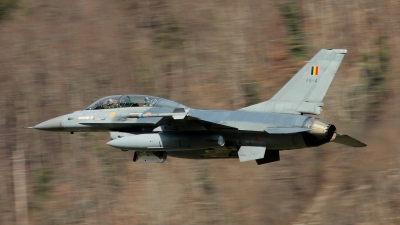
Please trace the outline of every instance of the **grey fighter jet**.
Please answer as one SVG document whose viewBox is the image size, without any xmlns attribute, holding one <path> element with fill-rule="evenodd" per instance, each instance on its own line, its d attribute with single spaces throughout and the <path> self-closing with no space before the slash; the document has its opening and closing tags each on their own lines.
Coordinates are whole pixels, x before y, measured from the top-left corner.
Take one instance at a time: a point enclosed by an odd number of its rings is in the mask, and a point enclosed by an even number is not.
<svg viewBox="0 0 400 225">
<path fill-rule="evenodd" d="M 343 49 L 322 49 L 281 89 L 268 101 L 233 111 L 217 110 L 204 110 L 194 109 L 173 101 L 148 95 L 115 95 L 102 98 L 82 110 L 48 120 L 31 128 L 48 131 L 87 132 L 110 131 L 111 140 L 107 144 L 123 151 L 134 150 L 133 162 L 164 162 L 168 155 L 175 157 L 195 159 L 228 158 L 238 157 L 240 162 L 254 160 L 259 164 L 264 164 L 280 160 L 279 151 L 319 146 L 331 142 L 337 143 L 354 147 L 365 147 L 365 144 L 347 135 L 337 133 L 335 125 L 310 115 L 320 115 L 323 104 L 323 99 L 347 51 Z"/>
</svg>

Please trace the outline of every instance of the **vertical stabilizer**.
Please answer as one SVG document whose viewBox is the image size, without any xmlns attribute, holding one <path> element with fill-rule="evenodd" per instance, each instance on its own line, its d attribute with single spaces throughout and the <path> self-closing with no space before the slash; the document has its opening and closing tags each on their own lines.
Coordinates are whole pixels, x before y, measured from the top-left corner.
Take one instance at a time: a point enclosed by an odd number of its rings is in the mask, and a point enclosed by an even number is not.
<svg viewBox="0 0 400 225">
<path fill-rule="evenodd" d="M 244 108 L 241 110 L 268 112 L 287 113 L 293 113 L 297 114 L 306 113 L 319 115 L 323 104 L 323 99 L 340 65 L 347 50 L 343 49 L 322 49 L 299 71 L 268 101 L 264 102 Z"/>
</svg>

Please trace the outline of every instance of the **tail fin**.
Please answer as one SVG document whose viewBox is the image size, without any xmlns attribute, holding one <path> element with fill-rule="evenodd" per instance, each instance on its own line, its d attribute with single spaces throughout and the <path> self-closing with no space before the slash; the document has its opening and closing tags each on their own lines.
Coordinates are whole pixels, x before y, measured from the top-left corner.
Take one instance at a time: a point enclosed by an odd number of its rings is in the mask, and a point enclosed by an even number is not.
<svg viewBox="0 0 400 225">
<path fill-rule="evenodd" d="M 285 84 L 283 88 L 278 91 L 269 101 L 264 102 L 244 108 L 241 110 L 268 112 L 290 113 L 299 114 L 305 113 L 318 115 L 321 113 L 322 101 L 340 65 L 344 56 L 348 51 L 344 49 L 322 49 L 299 71 Z"/>
</svg>

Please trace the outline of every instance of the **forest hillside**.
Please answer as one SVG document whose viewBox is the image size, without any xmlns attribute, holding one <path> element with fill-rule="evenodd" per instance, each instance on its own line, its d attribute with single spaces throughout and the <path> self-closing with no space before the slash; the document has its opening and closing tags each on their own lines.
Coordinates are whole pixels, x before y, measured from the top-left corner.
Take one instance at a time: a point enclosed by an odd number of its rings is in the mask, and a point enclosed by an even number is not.
<svg viewBox="0 0 400 225">
<path fill-rule="evenodd" d="M 400 224 L 400 58 L 400 2 L 393 0 L 331 0 L 323 1 L 301 0 L 266 1 L 254 0 L 145 0 L 0 0 L 0 103 L 3 107 L 0 111 L 0 224 L 291 224 Z M 338 48 L 349 50 L 325 98 L 323 112 L 319 117 L 334 124 L 340 133 L 347 133 L 368 144 L 366 148 L 352 148 L 332 143 L 321 147 L 281 152 L 281 161 L 259 166 L 254 162 L 240 163 L 238 159 L 196 160 L 170 158 L 162 164 L 132 163 L 132 152 L 123 152 L 108 146 L 109 133 L 52 133 L 23 128 L 62 115 L 82 109 L 101 97 L 116 94 L 145 94 L 163 97 L 194 108 L 235 110 L 268 99 L 275 93 L 321 48 Z"/>
</svg>

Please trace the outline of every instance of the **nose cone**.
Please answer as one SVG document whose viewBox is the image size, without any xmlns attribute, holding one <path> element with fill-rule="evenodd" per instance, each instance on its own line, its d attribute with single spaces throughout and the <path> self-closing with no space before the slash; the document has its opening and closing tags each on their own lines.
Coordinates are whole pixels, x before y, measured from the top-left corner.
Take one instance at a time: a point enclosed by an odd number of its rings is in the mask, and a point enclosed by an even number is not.
<svg viewBox="0 0 400 225">
<path fill-rule="evenodd" d="M 62 125 L 62 122 L 63 116 L 60 116 L 46 121 L 39 124 L 33 127 L 34 128 L 39 130 L 50 131 L 65 131 Z"/>
<path fill-rule="evenodd" d="M 125 137 L 121 138 L 118 138 L 110 141 L 106 144 L 112 147 L 118 148 L 121 149 L 131 149 L 131 142 L 129 137 Z"/>
</svg>

